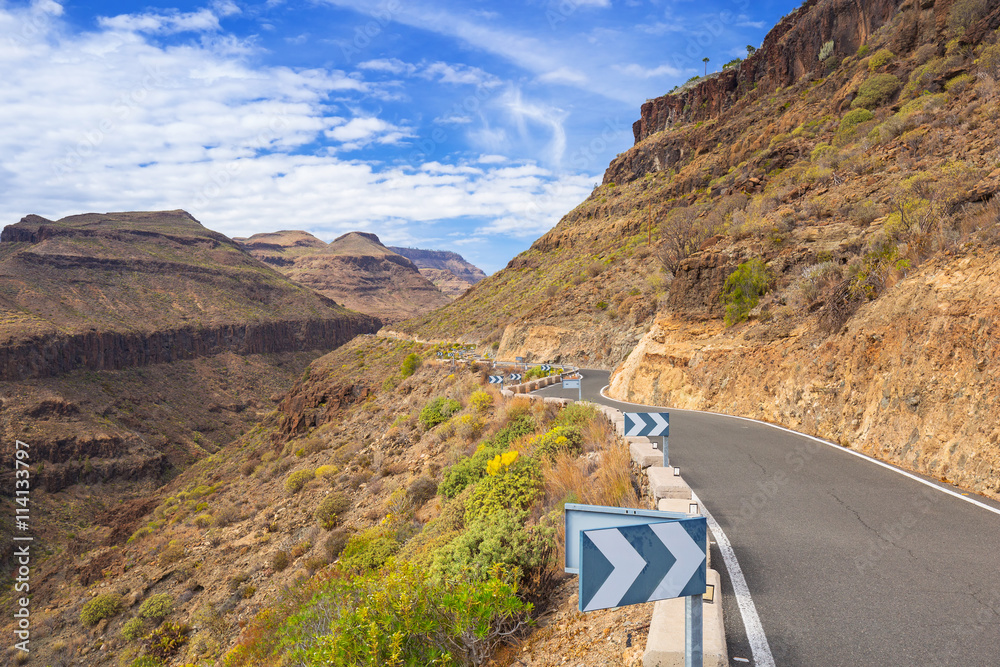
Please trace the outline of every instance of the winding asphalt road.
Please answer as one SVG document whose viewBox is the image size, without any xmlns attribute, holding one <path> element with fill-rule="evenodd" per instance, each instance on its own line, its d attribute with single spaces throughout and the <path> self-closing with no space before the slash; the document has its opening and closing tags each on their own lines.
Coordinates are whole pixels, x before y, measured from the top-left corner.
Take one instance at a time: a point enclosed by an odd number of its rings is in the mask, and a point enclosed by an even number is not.
<svg viewBox="0 0 1000 667">
<path fill-rule="evenodd" d="M 606 399 L 599 392 L 608 382 L 608 371 L 583 370 L 583 398 L 625 411 L 670 411 L 670 458 L 727 536 L 747 582 L 775 666 L 868 666 L 923 665 L 1000 666 L 1000 504 L 971 494 L 985 508 L 943 491 L 946 486 L 909 475 L 809 437 L 761 423 L 716 414 L 622 403 Z M 722 574 L 724 615 L 731 665 L 771 664 L 759 649 L 755 657 L 718 546 L 713 544 L 712 564 Z M 577 391 L 555 385 L 538 393 L 576 398 Z"/>
</svg>

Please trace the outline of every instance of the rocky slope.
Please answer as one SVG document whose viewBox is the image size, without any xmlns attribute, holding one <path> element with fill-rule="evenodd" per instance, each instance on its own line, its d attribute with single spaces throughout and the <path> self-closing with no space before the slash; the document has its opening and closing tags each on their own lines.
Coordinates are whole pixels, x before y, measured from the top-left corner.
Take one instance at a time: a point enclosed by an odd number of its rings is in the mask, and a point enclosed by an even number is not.
<svg viewBox="0 0 1000 667">
<path fill-rule="evenodd" d="M 67 504 L 52 509 L 63 531 L 74 531 L 74 544 L 37 564 L 33 622 L 46 629 L 33 644 L 32 660 L 44 664 L 121 665 L 161 649 L 151 637 L 161 618 L 142 618 L 149 599 L 168 599 L 167 621 L 185 629 L 179 640 L 165 647 L 171 664 L 218 664 L 239 639 L 243 647 L 262 638 L 275 644 L 278 629 L 261 634 L 258 629 L 271 618 L 279 621 L 309 598 L 310 583 L 324 582 L 335 570 L 329 563 L 346 555 L 357 537 L 374 534 L 396 535 L 398 557 L 429 566 L 428 550 L 439 549 L 463 531 L 463 496 L 453 501 L 435 492 L 446 468 L 477 450 L 477 443 L 514 421 L 527 418 L 543 433 L 557 410 L 540 402 L 505 402 L 485 381 L 487 368 L 437 363 L 434 347 L 361 335 L 353 341 L 314 361 L 257 425 L 189 467 L 159 489 L 123 503 L 97 483 L 64 491 Z M 569 578 L 553 571 L 552 600 L 541 607 L 540 631 L 530 640 L 536 665 L 560 653 L 566 640 L 574 638 L 577 653 L 637 664 L 648 625 L 649 606 L 580 615 L 575 609 Z M 566 493 L 582 494 L 581 485 L 610 504 L 623 495 L 636 504 L 627 448 L 618 445 L 607 422 L 600 419 L 582 430 L 583 453 L 562 460 L 561 473 L 543 467 L 545 478 L 568 485 L 542 494 L 535 518 L 554 508 Z M 98 595 L 111 593 L 121 599 L 120 611 L 89 626 L 80 623 L 83 606 Z M 448 423 L 425 424 L 419 416 L 434 399 L 453 398 L 459 410 Z M 283 665 L 279 655 L 253 654 L 230 664 Z M 44 419 L 71 419 L 74 407 L 49 404 Z M 330 497 L 342 499 L 333 519 L 324 523 L 321 509 Z M 598 465 L 613 448 L 621 477 L 605 473 L 615 465 Z M 424 359 L 412 374 L 405 372 L 410 354 Z M 528 434 L 517 439 L 519 449 L 530 455 Z M 520 646 L 499 657 L 512 660 Z M 141 633 L 129 634 L 129 624 L 141 626 Z M 13 660 L 13 651 L 7 648 L 3 659 Z"/>
<path fill-rule="evenodd" d="M 450 299 L 419 271 L 411 261 L 383 246 L 376 235 L 360 232 L 347 233 L 328 244 L 305 232 L 297 231 L 284 231 L 275 233 L 259 234 L 240 240 L 247 252 L 281 272 L 289 278 L 355 310 L 375 315 L 388 322 L 397 321 L 430 311 L 448 303 Z"/>
<path fill-rule="evenodd" d="M 0 454 L 12 461 L 15 440 L 28 442 L 31 468 L 31 528 L 38 560 L 50 572 L 71 573 L 74 556 L 100 546 L 116 548 L 129 537 L 162 484 L 247 431 L 274 408 L 278 397 L 319 354 L 382 326 L 378 319 L 346 310 L 326 298 L 292 282 L 250 256 L 229 238 L 206 229 L 184 211 L 90 214 L 52 221 L 33 215 L 5 228 L 0 239 Z M 13 516 L 14 469 L 8 467 L 0 475 L 0 508 L 4 516 Z M 81 574 L 85 582 L 100 576 L 103 560 Z M 9 541 L 12 526 L 3 520 L 0 533 Z M 106 529 L 99 535 L 86 531 L 98 525 Z M 50 599 L 44 588 L 34 601 Z"/>
<path fill-rule="evenodd" d="M 1000 417 L 987 397 L 994 381 L 990 333 L 996 306 L 983 288 L 991 281 L 1000 234 L 1000 148 L 993 130 L 1000 115 L 1000 10 L 990 3 L 956 0 L 855 3 L 844 0 L 814 0 L 781 21 L 755 55 L 734 69 L 692 83 L 643 105 L 633 147 L 613 160 L 594 193 L 505 268 L 442 310 L 402 325 L 426 339 L 453 337 L 498 348 L 501 357 L 558 358 L 617 370 L 611 392 L 620 398 L 713 409 L 769 419 L 829 438 L 980 492 L 997 496 L 1000 447 L 990 425 Z"/>
<path fill-rule="evenodd" d="M 956 258 L 936 258 L 890 288 L 876 301 L 866 304 L 834 335 L 824 335 L 805 321 L 796 326 L 759 324 L 729 330 L 716 322 L 694 322 L 672 315 L 663 315 L 611 379 L 610 394 L 628 400 L 746 415 L 824 437 L 904 467 L 956 483 L 978 493 L 1000 497 L 1000 437 L 995 402 L 987 398 L 1000 391 L 1000 297 L 995 288 L 1000 277 L 1000 252 L 993 249 Z"/>
<path fill-rule="evenodd" d="M 325 298 L 295 284 L 243 252 L 239 245 L 222 235 L 206 229 L 185 211 L 88 214 L 52 221 L 33 215 L 5 228 L 0 238 L 0 380 L 51 376 L 77 369 L 109 370 L 233 351 L 244 353 L 264 353 L 336 347 L 358 333 L 377 329 L 380 323 L 371 317 L 349 312 Z"/>
<path fill-rule="evenodd" d="M 447 251 L 438 251 L 399 247 L 389 247 L 389 249 L 411 260 L 418 268 L 420 272 L 446 294 L 453 297 L 458 297 L 470 287 L 485 278 L 486 274 L 482 270 L 468 262 L 459 254 Z"/>
</svg>

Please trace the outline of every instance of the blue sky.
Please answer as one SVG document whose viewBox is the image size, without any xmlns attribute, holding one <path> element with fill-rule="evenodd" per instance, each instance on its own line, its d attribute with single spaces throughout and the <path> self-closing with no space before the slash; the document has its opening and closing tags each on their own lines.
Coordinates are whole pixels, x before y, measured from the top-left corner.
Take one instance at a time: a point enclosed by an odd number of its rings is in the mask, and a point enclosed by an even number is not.
<svg viewBox="0 0 1000 667">
<path fill-rule="evenodd" d="M 506 2 L 438 0 L 361 0 L 168 2 L 146 6 L 121 2 L 0 2 L 0 191 L 0 223 L 9 225 L 30 212 L 53 218 L 90 211 L 187 209 L 208 227 L 234 237 L 281 229 L 305 229 L 328 241 L 352 229 L 376 232 L 385 244 L 456 250 L 488 272 L 498 270 L 587 196 L 610 160 L 633 144 L 631 128 L 642 103 L 703 71 L 702 57 L 710 57 L 710 71 L 759 44 L 772 25 L 801 2 L 770 0 L 510 0 Z"/>
</svg>

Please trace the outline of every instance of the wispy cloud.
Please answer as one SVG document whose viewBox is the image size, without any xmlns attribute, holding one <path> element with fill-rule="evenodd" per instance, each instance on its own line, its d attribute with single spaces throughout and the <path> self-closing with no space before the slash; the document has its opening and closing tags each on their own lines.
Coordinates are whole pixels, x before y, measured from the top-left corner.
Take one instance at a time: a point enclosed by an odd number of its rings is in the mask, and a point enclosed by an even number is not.
<svg viewBox="0 0 1000 667">
<path fill-rule="evenodd" d="M 109 17 L 101 17 L 97 20 L 101 26 L 108 29 L 155 34 L 169 34 L 183 32 L 204 32 L 220 30 L 218 16 L 208 9 L 202 9 L 197 11 L 184 13 L 179 12 L 159 13 L 126 14 Z"/>
<path fill-rule="evenodd" d="M 28 12 L 0 8 L 0 22 L 15 38 L 0 53 L 5 79 L 0 95 L 0 178 L 5 196 L 0 204 L 0 218 L 12 222 L 31 212 L 55 218 L 84 211 L 188 209 L 209 227 L 235 236 L 273 230 L 291 215 L 302 226 L 333 235 L 354 229 L 376 229 L 389 241 L 404 240 L 449 220 L 476 219 L 480 236 L 519 234 L 553 225 L 557 209 L 570 210 L 589 189 L 573 186 L 576 177 L 523 160 L 515 164 L 499 154 L 510 146 L 504 142 L 477 158 L 402 166 L 338 157 L 341 151 L 407 141 L 412 128 L 368 112 L 345 113 L 334 97 L 369 94 L 371 83 L 342 71 L 254 65 L 224 39 L 194 39 L 182 48 L 159 46 L 150 35 L 172 29 L 154 21 L 136 30 L 102 24 L 93 32 L 75 34 L 55 20 L 47 27 Z M 512 127 L 542 133 L 547 155 L 558 155 L 566 146 L 561 111 L 525 99 L 516 93 L 501 98 Z M 427 76 L 464 85 L 484 79 L 480 69 L 433 65 L 426 68 Z M 552 206 L 536 210 L 528 205 L 568 178 Z M 45 16 L 58 16 L 56 5 Z M 503 138 L 505 127 L 492 129 Z M 503 218 L 517 224 L 491 222 Z"/>
<path fill-rule="evenodd" d="M 554 73 L 576 69 L 572 64 L 582 55 L 578 43 L 571 48 L 554 45 L 550 40 L 543 40 L 531 35 L 498 27 L 494 24 L 478 23 L 458 14 L 417 2 L 410 2 L 400 5 L 392 15 L 392 20 L 413 27 L 459 40 L 469 47 L 498 56 L 540 77 Z M 587 77 L 574 76 L 549 80 L 574 86 L 609 99 L 623 100 L 627 97 L 618 88 L 598 85 Z M 365 15 L 373 15 L 376 10 L 375 6 L 363 0 L 321 0 L 327 4 L 349 9 Z M 591 6 L 604 6 L 603 2 L 577 2 Z M 543 18 L 545 13 L 540 13 L 539 18 Z"/>
<path fill-rule="evenodd" d="M 384 58 L 360 62 L 357 69 L 371 71 L 382 72 L 400 76 L 417 77 L 442 83 L 457 85 L 469 85 L 493 88 L 502 84 L 501 79 L 479 68 L 461 64 L 456 64 L 439 61 L 432 62 L 408 63 L 395 58 Z"/>
<path fill-rule="evenodd" d="M 653 68 L 647 68 L 634 63 L 626 65 L 614 65 L 615 68 L 627 76 L 644 79 L 664 77 L 678 77 L 684 73 L 676 67 L 666 64 Z"/>
</svg>

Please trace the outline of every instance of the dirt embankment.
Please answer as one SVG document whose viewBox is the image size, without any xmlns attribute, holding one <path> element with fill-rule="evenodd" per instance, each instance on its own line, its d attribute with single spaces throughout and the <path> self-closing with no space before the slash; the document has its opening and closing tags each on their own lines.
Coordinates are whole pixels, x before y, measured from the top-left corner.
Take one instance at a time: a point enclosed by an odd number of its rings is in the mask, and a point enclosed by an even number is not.
<svg viewBox="0 0 1000 667">
<path fill-rule="evenodd" d="M 644 403 L 721 411 L 766 420 L 829 439 L 912 470 L 948 480 L 979 493 L 1000 498 L 1000 407 L 995 398 L 1000 392 L 1000 366 L 998 362 L 1000 254 L 995 251 L 956 259 L 943 258 L 929 263 L 859 311 L 838 333 L 825 338 L 810 321 L 777 336 L 760 336 L 760 324 L 725 330 L 719 322 L 693 324 L 668 317 L 661 317 L 611 379 L 612 397 Z"/>
</svg>

